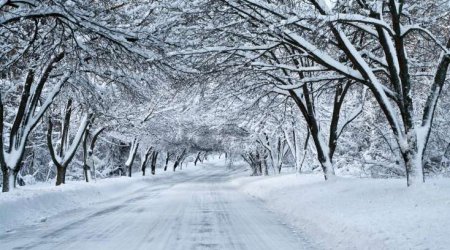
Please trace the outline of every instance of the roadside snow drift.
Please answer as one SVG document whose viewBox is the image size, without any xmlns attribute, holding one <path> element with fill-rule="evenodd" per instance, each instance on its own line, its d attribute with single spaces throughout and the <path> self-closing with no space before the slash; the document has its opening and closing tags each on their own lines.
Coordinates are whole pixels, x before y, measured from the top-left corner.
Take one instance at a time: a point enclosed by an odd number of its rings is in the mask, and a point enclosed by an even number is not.
<svg viewBox="0 0 450 250">
<path fill-rule="evenodd" d="M 323 247 L 329 249 L 449 249 L 450 243 L 450 183 L 449 179 L 433 180 L 422 186 L 407 188 L 404 180 L 391 179 L 387 180 L 339 178 L 328 182 L 323 181 L 322 176 L 314 175 L 291 175 L 268 177 L 247 177 L 234 180 L 233 184 L 246 193 L 263 200 L 270 209 L 282 215 L 286 221 L 290 222 Z"/>
<path fill-rule="evenodd" d="M 67 211 L 95 204 L 104 201 L 117 198 L 130 193 L 137 192 L 144 187 L 153 181 L 161 179 L 175 178 L 180 175 L 184 175 L 190 171 L 177 172 L 175 173 L 171 172 L 162 172 L 155 176 L 151 176 L 141 177 L 140 173 L 136 173 L 136 177 L 131 178 L 127 177 L 110 178 L 88 183 L 81 181 L 73 181 L 61 186 L 54 186 L 54 184 L 42 184 L 20 187 L 8 193 L 4 193 L 0 194 L 0 232 L 22 226 L 46 221 L 48 217 Z"/>
</svg>

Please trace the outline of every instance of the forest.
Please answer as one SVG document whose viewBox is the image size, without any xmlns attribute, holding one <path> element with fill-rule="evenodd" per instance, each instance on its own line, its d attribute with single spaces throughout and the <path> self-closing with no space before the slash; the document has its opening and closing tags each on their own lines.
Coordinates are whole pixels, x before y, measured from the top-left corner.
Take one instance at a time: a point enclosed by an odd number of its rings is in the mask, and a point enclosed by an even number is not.
<svg viewBox="0 0 450 250">
<path fill-rule="evenodd" d="M 326 180 L 338 174 L 380 178 L 404 177 L 408 186 L 425 181 L 428 176 L 448 175 L 450 154 L 448 74 L 450 59 L 450 5 L 446 0 L 415 1 L 407 4 L 400 0 L 378 1 L 373 0 L 340 1 L 332 5 L 323 0 L 299 1 L 207 1 L 127 1 L 105 0 L 91 2 L 70 0 L 64 1 L 1 0 L 0 4 L 1 70 L 0 158 L 3 193 L 17 186 L 56 179 L 56 186 L 65 182 L 66 177 L 76 180 L 126 175 L 140 169 L 144 173 L 149 164 L 153 175 L 157 167 L 167 170 L 169 161 L 173 170 L 187 162 L 197 162 L 213 152 L 227 154 L 232 165 L 233 159 L 244 159 L 255 175 L 278 174 L 283 168 L 298 172 L 322 172 Z"/>
</svg>

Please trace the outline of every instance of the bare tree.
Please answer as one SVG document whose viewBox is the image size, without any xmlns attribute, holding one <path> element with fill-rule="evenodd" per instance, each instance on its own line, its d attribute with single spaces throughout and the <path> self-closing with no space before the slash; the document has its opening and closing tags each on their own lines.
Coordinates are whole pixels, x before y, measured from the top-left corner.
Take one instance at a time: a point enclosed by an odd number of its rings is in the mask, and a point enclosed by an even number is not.
<svg viewBox="0 0 450 250">
<path fill-rule="evenodd" d="M 56 167 L 57 171 L 56 185 L 65 184 L 65 180 L 66 172 L 68 166 L 71 162 L 76 153 L 77 149 L 84 137 L 87 129 L 90 123 L 93 116 L 92 114 L 88 114 L 84 115 L 80 122 L 77 133 L 74 138 L 70 141 L 70 130 L 72 111 L 72 101 L 70 98 L 65 109 L 65 114 L 64 119 L 61 125 L 61 136 L 59 139 L 59 151 L 55 146 L 52 138 L 53 128 L 53 123 L 50 117 L 48 123 L 47 144 L 50 151 L 50 155 L 53 162 Z"/>
<path fill-rule="evenodd" d="M 4 117 L 3 104 L 0 97 L 0 161 L 3 177 L 3 192 L 7 192 L 15 187 L 17 175 L 20 170 L 22 160 L 28 140 L 30 134 L 41 119 L 59 92 L 64 83 L 69 79 L 70 72 L 66 72 L 53 87 L 53 89 L 47 96 L 44 102 L 40 101 L 43 96 L 43 90 L 49 79 L 50 73 L 58 62 L 62 60 L 65 52 L 61 52 L 51 58 L 43 68 L 37 79 L 35 79 L 35 70 L 30 69 L 26 76 L 22 95 L 16 112 L 14 121 L 9 133 L 9 147 L 4 149 L 4 142 L 6 139 L 3 128 L 4 124 Z"/>
</svg>

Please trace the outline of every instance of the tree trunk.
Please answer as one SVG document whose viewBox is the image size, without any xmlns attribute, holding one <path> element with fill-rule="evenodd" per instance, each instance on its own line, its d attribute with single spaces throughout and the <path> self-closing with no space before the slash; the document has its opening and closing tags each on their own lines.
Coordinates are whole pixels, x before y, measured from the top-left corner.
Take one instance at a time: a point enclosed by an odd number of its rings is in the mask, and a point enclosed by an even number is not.
<svg viewBox="0 0 450 250">
<path fill-rule="evenodd" d="M 87 163 L 88 157 L 87 141 L 90 133 L 90 128 L 89 125 L 86 129 L 83 140 L 83 169 L 86 183 L 90 181 L 90 172 L 89 174 L 90 168 Z"/>
<path fill-rule="evenodd" d="M 165 164 L 164 171 L 167 171 L 169 161 L 170 157 L 170 153 L 168 151 L 167 154 Z"/>
<path fill-rule="evenodd" d="M 279 174 L 281 174 L 282 167 L 282 163 L 279 163 L 277 167 L 278 173 Z"/>
<path fill-rule="evenodd" d="M 317 151 L 317 157 L 321 165 L 323 172 L 325 180 L 328 180 L 330 177 L 335 175 L 334 168 L 332 161 L 332 156 L 329 155 L 330 151 L 328 146 L 325 142 L 321 132 L 316 118 L 314 115 L 314 111 L 312 103 L 310 99 L 309 92 L 306 85 L 303 88 L 304 97 L 305 99 L 303 103 L 302 99 L 297 95 L 297 93 L 291 90 L 289 92 L 291 96 L 294 100 L 297 105 L 300 109 L 307 123 L 309 131 L 312 137 L 315 146 Z"/>
<path fill-rule="evenodd" d="M 10 191 L 9 182 L 9 172 L 7 168 L 2 166 L 2 192 L 8 192 Z"/>
<path fill-rule="evenodd" d="M 12 176 L 8 177 L 10 178 L 10 184 L 9 182 L 10 188 L 11 188 L 15 189 L 17 186 L 17 177 L 19 172 L 17 171 L 12 171 Z M 12 184 L 11 182 L 12 180 Z"/>
<path fill-rule="evenodd" d="M 139 145 L 136 138 L 135 137 L 132 143 L 131 142 L 131 147 L 130 149 L 128 158 L 125 164 L 125 169 L 129 170 L 128 171 L 128 177 L 132 177 L 132 168 L 136 155 Z"/>
<path fill-rule="evenodd" d="M 201 153 L 202 152 L 198 152 L 197 156 L 194 162 L 195 167 L 196 166 L 199 159 L 200 159 Z"/>
<path fill-rule="evenodd" d="M 418 149 L 416 140 L 412 139 L 408 144 L 410 146 L 406 149 L 402 150 L 401 154 L 405 164 L 406 173 L 407 181 L 407 186 L 410 186 L 414 184 L 419 184 L 425 182 L 424 176 L 422 160 L 422 156 Z"/>
<path fill-rule="evenodd" d="M 144 155 L 141 154 L 141 168 L 143 176 L 145 176 L 146 172 L 147 165 L 150 153 L 152 151 L 153 147 L 149 147 L 146 151 Z"/>
<path fill-rule="evenodd" d="M 91 180 L 91 170 L 89 166 L 85 164 L 83 167 L 84 173 L 85 178 L 86 182 L 90 182 Z"/>
<path fill-rule="evenodd" d="M 56 185 L 57 186 L 62 185 L 60 184 L 65 184 L 65 177 L 66 171 L 66 167 L 61 166 L 57 166 Z"/>
<path fill-rule="evenodd" d="M 88 154 L 89 158 L 89 159 L 93 159 L 93 154 L 96 143 L 99 136 L 106 128 L 107 127 L 103 127 L 94 132 L 93 138 L 92 138 Z M 90 171 L 91 178 L 92 178 L 92 174 L 93 172 L 93 177 L 95 181 L 96 179 L 96 172 L 95 165 L 94 161 L 91 161 L 92 165 L 92 171 Z"/>
<path fill-rule="evenodd" d="M 177 162 L 176 160 L 173 166 L 173 170 L 175 173 L 177 166 L 178 168 L 179 163 L 178 159 Z"/>
<path fill-rule="evenodd" d="M 66 108 L 66 114 L 64 120 L 62 131 L 62 135 L 60 139 L 60 149 L 58 153 L 53 145 L 52 137 L 53 125 L 50 117 L 48 122 L 47 141 L 47 145 L 49 149 L 52 161 L 57 168 L 57 176 L 56 185 L 65 184 L 65 175 L 67 167 L 75 156 L 78 147 L 83 140 L 84 147 L 83 145 L 84 157 L 84 166 L 86 163 L 86 154 L 87 150 L 86 143 L 87 134 L 86 133 L 92 120 L 93 114 L 88 114 L 83 117 L 76 134 L 71 143 L 69 143 L 69 138 L 68 133 L 70 125 L 71 105 L 71 101 L 70 99 Z M 59 157 L 55 156 L 58 154 Z"/>
<path fill-rule="evenodd" d="M 264 175 L 267 176 L 269 175 L 267 161 L 267 157 L 265 157 L 262 159 L 262 163 L 264 171 Z"/>
<path fill-rule="evenodd" d="M 132 165 L 131 164 L 127 166 L 126 166 L 128 170 L 128 177 L 132 177 Z"/>
<path fill-rule="evenodd" d="M 8 192 L 12 190 L 16 187 L 16 181 L 18 172 L 10 170 L 8 167 L 6 167 L 2 169 L 3 181 L 2 192 Z"/>
<path fill-rule="evenodd" d="M 307 152 L 309 151 L 307 149 L 308 145 L 310 136 L 310 132 L 308 129 L 307 137 L 306 137 L 303 149 L 303 156 L 301 153 L 300 148 L 299 142 L 296 142 L 296 155 L 297 160 L 296 163 L 298 167 L 297 172 L 301 173 L 304 161 L 305 161 Z"/>
<path fill-rule="evenodd" d="M 154 152 L 152 158 L 151 167 L 151 171 L 152 175 L 155 175 L 156 171 L 156 167 L 157 159 L 159 152 Z"/>
<path fill-rule="evenodd" d="M 173 167 L 173 168 L 174 173 L 176 169 L 180 164 L 180 163 L 182 164 L 184 160 L 184 157 L 186 153 L 186 149 L 184 149 L 182 153 L 177 157 L 176 156 L 176 160 Z"/>
<path fill-rule="evenodd" d="M 252 169 L 252 173 L 251 176 L 256 176 L 258 175 L 257 168 L 257 164 L 253 162 L 251 164 Z"/>
<path fill-rule="evenodd" d="M 276 148 L 277 155 L 276 160 L 277 158 L 277 164 L 278 172 L 280 175 L 282 167 L 283 153 L 283 148 L 281 140 L 281 137 L 278 137 L 277 150 Z"/>
</svg>

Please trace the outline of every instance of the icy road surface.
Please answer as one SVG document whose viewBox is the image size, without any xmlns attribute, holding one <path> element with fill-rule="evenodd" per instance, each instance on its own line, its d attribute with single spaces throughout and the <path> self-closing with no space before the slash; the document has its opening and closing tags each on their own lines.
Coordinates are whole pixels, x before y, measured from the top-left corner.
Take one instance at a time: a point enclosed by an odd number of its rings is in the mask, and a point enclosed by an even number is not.
<svg viewBox="0 0 450 250">
<path fill-rule="evenodd" d="M 230 176 L 221 168 L 207 167 L 185 174 L 175 174 L 170 178 L 164 179 L 156 183 L 143 181 L 143 186 L 138 192 L 134 192 L 120 198 L 96 204 L 83 209 L 74 210 L 49 218 L 44 222 L 0 233 L 0 249 L 68 249 L 85 250 L 118 249 L 122 250 L 143 249 L 165 249 L 169 250 L 184 249 L 249 249 L 253 250 L 272 249 L 282 250 L 297 249 L 314 249 L 302 234 L 287 226 L 274 214 L 266 210 L 261 202 L 237 191 L 228 181 Z"/>
</svg>

